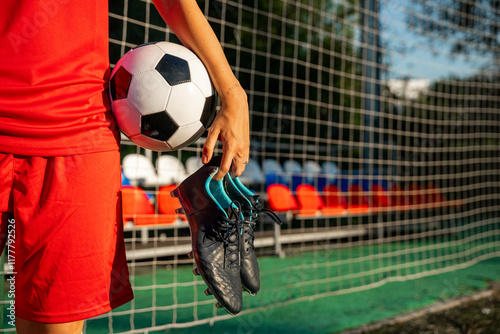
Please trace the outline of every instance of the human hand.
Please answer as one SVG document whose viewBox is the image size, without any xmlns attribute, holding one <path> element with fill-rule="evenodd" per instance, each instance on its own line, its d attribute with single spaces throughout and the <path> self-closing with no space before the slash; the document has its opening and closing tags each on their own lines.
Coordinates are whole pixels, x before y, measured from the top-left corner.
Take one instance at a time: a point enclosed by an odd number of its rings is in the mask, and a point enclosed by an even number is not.
<svg viewBox="0 0 500 334">
<path fill-rule="evenodd" d="M 240 176 L 244 170 L 249 158 L 249 146 L 250 142 L 249 135 L 249 116 L 247 96 L 242 87 L 237 83 L 221 95 L 222 106 L 219 112 L 208 131 L 208 135 L 203 148 L 202 162 L 205 164 L 209 162 L 212 157 L 214 148 L 218 139 L 223 144 L 223 153 L 221 163 L 218 171 L 214 178 L 216 180 L 221 180 L 228 171 L 233 177 Z"/>
</svg>

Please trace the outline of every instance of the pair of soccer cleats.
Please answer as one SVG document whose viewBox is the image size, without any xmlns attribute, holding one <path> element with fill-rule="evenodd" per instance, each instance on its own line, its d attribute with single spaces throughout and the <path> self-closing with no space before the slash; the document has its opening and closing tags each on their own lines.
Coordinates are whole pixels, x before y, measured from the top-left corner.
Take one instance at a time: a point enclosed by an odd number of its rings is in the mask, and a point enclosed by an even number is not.
<svg viewBox="0 0 500 334">
<path fill-rule="evenodd" d="M 186 179 L 172 192 L 172 196 L 177 197 L 183 207 L 177 211 L 186 215 L 188 220 L 191 234 L 192 250 L 189 256 L 195 260 L 196 267 L 193 271 L 195 275 L 201 275 L 208 288 L 204 291 L 206 295 L 213 295 L 217 301 L 216 307 L 224 308 L 228 313 L 235 315 L 240 312 L 243 306 L 242 291 L 245 290 L 254 296 L 260 289 L 260 274 L 254 247 L 254 234 L 259 212 L 264 212 L 270 215 L 275 222 L 281 224 L 279 218 L 268 210 L 262 208 L 257 197 L 241 183 L 237 177 L 233 178 L 227 175 L 221 180 L 217 181 L 213 179 L 220 165 L 221 157 L 215 157 Z"/>
</svg>

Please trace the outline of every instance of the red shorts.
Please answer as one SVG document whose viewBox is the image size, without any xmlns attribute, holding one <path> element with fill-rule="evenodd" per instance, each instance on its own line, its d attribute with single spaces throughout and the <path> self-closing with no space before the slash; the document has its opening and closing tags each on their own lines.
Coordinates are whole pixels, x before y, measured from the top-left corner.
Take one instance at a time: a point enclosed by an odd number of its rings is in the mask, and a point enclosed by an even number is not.
<svg viewBox="0 0 500 334">
<path fill-rule="evenodd" d="M 119 152 L 112 151 L 63 157 L 31 157 L 0 153 L 0 211 L 1 215 L 0 238 L 9 232 L 9 239 L 13 238 L 15 242 L 9 246 L 14 252 L 9 260 L 14 263 L 15 281 L 15 315 L 24 319 L 39 322 L 51 323 L 70 322 L 89 318 L 104 313 L 133 299 L 125 254 L 121 208 L 121 177 Z M 14 233 L 7 219 L 12 214 L 15 220 Z"/>
</svg>

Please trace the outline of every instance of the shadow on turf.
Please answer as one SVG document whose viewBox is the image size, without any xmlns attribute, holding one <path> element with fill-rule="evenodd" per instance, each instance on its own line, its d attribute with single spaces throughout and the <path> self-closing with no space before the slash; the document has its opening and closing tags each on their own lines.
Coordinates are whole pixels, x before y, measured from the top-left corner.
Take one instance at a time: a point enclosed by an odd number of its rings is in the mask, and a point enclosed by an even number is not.
<svg viewBox="0 0 500 334">
<path fill-rule="evenodd" d="M 500 334 L 500 283 L 490 284 L 490 289 L 482 292 L 485 297 L 474 298 L 474 295 L 463 297 L 458 300 L 454 300 L 453 303 L 462 300 L 458 306 L 453 307 L 437 312 L 428 311 L 418 317 L 410 317 L 411 320 L 397 320 L 405 317 L 398 317 L 367 325 L 360 328 L 341 332 L 343 334 L 439 334 L 443 333 L 450 334 Z M 446 302 L 442 305 L 446 308 Z"/>
</svg>

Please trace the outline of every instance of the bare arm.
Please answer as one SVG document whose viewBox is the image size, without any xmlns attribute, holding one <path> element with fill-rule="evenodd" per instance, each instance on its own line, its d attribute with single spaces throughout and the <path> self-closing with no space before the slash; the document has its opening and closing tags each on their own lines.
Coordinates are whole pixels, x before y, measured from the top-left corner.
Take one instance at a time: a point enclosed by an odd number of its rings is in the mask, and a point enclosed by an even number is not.
<svg viewBox="0 0 500 334">
<path fill-rule="evenodd" d="M 169 27 L 185 46 L 197 54 L 206 66 L 216 89 L 219 94 L 222 103 L 220 111 L 209 130 L 207 139 L 203 149 L 203 163 L 207 163 L 211 159 L 217 139 L 223 143 L 223 157 L 219 171 L 215 178 L 220 179 L 229 171 L 232 161 L 231 175 L 236 176 L 241 175 L 249 156 L 249 119 L 247 97 L 245 92 L 234 75 L 229 65 L 218 40 L 210 25 L 199 8 L 195 0 L 153 0 L 159 12 Z"/>
</svg>

